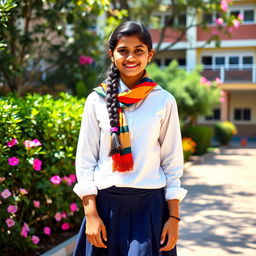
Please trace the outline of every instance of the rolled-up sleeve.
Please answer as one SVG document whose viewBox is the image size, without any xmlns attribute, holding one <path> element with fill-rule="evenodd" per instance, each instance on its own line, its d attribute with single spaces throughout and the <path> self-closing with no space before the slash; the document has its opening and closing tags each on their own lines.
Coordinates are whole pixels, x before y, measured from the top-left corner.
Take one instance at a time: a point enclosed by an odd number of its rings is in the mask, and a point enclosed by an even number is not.
<svg viewBox="0 0 256 256">
<path fill-rule="evenodd" d="M 75 163 L 76 169 L 77 182 L 72 190 L 82 199 L 84 196 L 93 194 L 97 195 L 98 191 L 96 186 L 94 182 L 94 171 L 97 163 L 99 152 L 100 134 L 100 130 L 97 118 L 96 117 L 96 97 L 97 97 L 93 91 L 87 98 L 85 103 L 83 112 L 79 136 L 77 146 Z"/>
<path fill-rule="evenodd" d="M 161 166 L 164 172 L 166 177 L 165 198 L 166 200 L 177 199 L 181 202 L 187 194 L 187 190 L 181 187 L 181 183 L 180 178 L 183 174 L 184 161 L 183 154 L 182 142 L 180 126 L 177 105 L 175 98 L 171 94 L 167 104 L 165 117 L 162 123 L 160 133 L 159 139 L 161 147 Z"/>
</svg>

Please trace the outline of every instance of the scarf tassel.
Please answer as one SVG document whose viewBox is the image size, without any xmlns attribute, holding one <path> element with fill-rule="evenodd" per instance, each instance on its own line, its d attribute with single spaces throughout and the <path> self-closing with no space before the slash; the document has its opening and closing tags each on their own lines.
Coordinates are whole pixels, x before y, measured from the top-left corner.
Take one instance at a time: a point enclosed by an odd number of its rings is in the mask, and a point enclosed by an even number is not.
<svg viewBox="0 0 256 256">
<path fill-rule="evenodd" d="M 133 164 L 132 155 L 131 153 L 123 155 L 119 154 L 121 153 L 117 153 L 113 155 L 112 156 L 112 161 L 113 159 L 112 166 L 114 172 L 116 171 L 121 172 L 132 171 L 133 169 Z"/>
</svg>

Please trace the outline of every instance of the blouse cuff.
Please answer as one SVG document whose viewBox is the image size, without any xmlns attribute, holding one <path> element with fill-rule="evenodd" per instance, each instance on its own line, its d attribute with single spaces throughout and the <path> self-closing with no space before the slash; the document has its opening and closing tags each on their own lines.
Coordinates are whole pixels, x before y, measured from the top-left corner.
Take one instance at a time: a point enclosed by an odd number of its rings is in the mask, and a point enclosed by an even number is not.
<svg viewBox="0 0 256 256">
<path fill-rule="evenodd" d="M 165 188 L 165 197 L 166 201 L 169 200 L 173 199 L 177 199 L 181 202 L 185 197 L 188 191 L 188 190 L 185 189 L 180 187 L 172 187 L 170 188 Z"/>
<path fill-rule="evenodd" d="M 92 195 L 93 194 L 97 195 L 98 191 L 98 190 L 93 181 L 88 181 L 86 182 L 80 183 L 76 183 L 73 189 L 73 190 L 78 196 L 82 200 L 84 196 L 88 195 Z"/>
</svg>

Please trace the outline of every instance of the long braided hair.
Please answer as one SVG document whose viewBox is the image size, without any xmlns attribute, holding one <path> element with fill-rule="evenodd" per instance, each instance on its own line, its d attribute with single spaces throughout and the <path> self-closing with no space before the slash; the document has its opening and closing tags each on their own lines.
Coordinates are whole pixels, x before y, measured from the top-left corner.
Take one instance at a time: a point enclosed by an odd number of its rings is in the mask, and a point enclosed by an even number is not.
<svg viewBox="0 0 256 256">
<path fill-rule="evenodd" d="M 111 127 L 118 127 L 119 119 L 119 102 L 117 97 L 118 95 L 118 89 L 120 78 L 120 73 L 115 64 L 111 62 L 108 72 L 106 80 L 107 88 L 106 95 L 106 99 L 107 109 L 109 114 L 110 124 Z M 118 26 L 112 33 L 109 40 L 109 49 L 113 52 L 119 40 L 123 36 L 130 36 L 137 35 L 141 42 L 147 45 L 149 52 L 152 48 L 152 39 L 150 34 L 148 30 L 140 22 L 130 21 L 126 21 Z M 120 152 L 121 147 L 118 135 L 119 131 L 111 131 L 111 146 L 109 156 L 111 156 L 116 153 Z"/>
</svg>

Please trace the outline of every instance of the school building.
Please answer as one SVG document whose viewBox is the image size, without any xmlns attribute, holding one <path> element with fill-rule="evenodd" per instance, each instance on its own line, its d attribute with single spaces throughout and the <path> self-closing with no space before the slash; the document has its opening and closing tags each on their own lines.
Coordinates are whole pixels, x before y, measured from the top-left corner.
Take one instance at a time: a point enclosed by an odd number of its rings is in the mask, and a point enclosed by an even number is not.
<svg viewBox="0 0 256 256">
<path fill-rule="evenodd" d="M 215 21 L 216 15 L 202 14 L 196 16 L 194 9 L 188 9 L 174 21 L 178 24 L 197 24 L 202 18 L 207 20 L 210 31 L 203 31 L 199 26 L 194 26 L 188 30 L 181 40 L 177 43 L 169 50 L 161 51 L 154 59 L 159 66 L 166 66 L 175 58 L 178 62 L 180 67 L 190 71 L 198 64 L 204 64 L 204 69 L 201 75 L 210 80 L 215 80 L 218 76 L 222 82 L 219 86 L 224 92 L 224 101 L 214 107 L 212 116 L 201 116 L 197 124 L 211 126 L 216 122 L 228 120 L 234 123 L 238 130 L 237 138 L 245 137 L 252 139 L 256 139 L 256 0 L 243 1 L 238 1 L 233 1 L 233 5 L 229 7 L 228 13 L 232 15 L 242 14 L 244 18 L 243 22 L 237 29 L 233 29 L 231 37 L 220 33 L 221 43 L 221 48 L 216 48 L 214 42 L 206 44 L 209 35 L 219 33 Z M 164 49 L 174 41 L 178 33 L 168 28 L 160 49 Z M 168 21 L 168 10 L 161 12 L 155 12 L 154 15 L 162 25 Z M 151 27 L 151 33 L 153 37 L 154 47 L 156 47 L 160 37 L 160 31 Z"/>
</svg>

